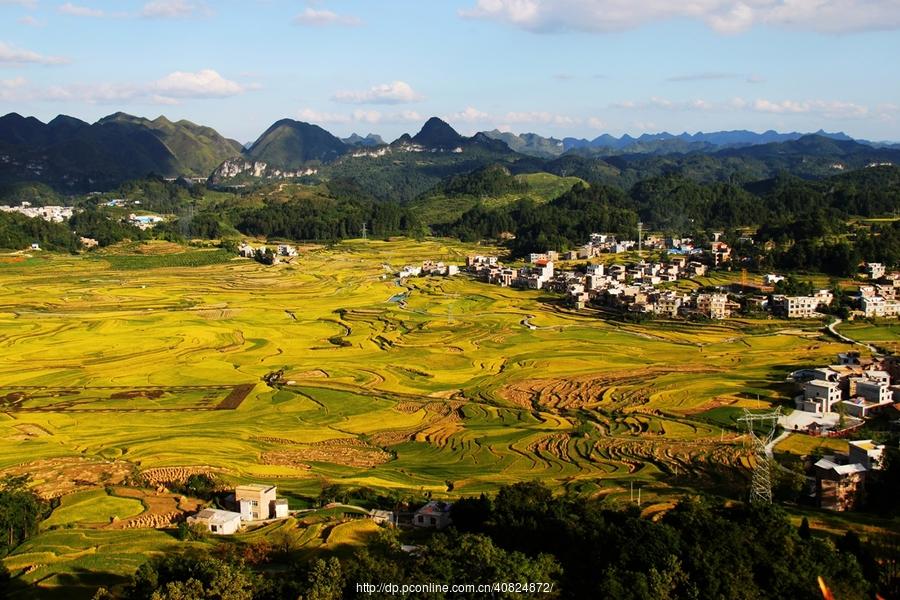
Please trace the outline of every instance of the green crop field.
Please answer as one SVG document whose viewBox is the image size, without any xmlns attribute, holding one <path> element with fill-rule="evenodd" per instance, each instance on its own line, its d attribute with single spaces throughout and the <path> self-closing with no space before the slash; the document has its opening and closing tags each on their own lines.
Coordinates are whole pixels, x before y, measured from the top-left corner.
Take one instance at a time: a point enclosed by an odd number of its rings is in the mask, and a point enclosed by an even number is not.
<svg viewBox="0 0 900 600">
<path fill-rule="evenodd" d="M 270 482 L 289 494 L 316 495 L 327 484 L 365 486 L 446 497 L 492 491 L 502 484 L 537 478 L 558 489 L 628 498 L 629 483 L 640 484 L 655 503 L 701 487 L 743 498 L 748 481 L 749 454 L 734 417 L 744 408 L 764 408 L 793 396 L 785 375 L 801 366 L 826 364 L 847 347 L 820 334 L 821 323 L 742 320 L 708 323 L 658 321 L 644 325 L 605 321 L 593 311 L 570 312 L 550 294 L 489 286 L 465 276 L 395 280 L 393 271 L 429 258 L 460 264 L 468 253 L 492 253 L 492 248 L 439 240 L 348 241 L 332 247 L 308 248 L 293 262 L 269 267 L 241 259 L 199 265 L 165 248 L 162 262 L 126 269 L 111 255 L 95 258 L 49 254 L 0 266 L 0 472 L 30 473 L 48 496 L 64 496 L 49 525 L 84 527 L 132 514 L 136 500 L 106 496 L 101 485 L 118 485 L 129 472 L 142 471 L 156 483 L 191 472 L 213 471 L 229 481 Z M 6 561 L 13 571 L 37 564 L 49 587 L 62 585 L 71 570 L 125 573 L 141 558 L 119 556 L 137 551 L 152 553 L 177 542 L 165 533 L 82 530 L 48 530 Z M 357 525 L 332 532 L 334 541 L 366 534 Z M 53 545 L 65 546 L 65 569 L 56 571 Z M 281 384 L 271 388 L 262 379 L 283 369 Z M 98 493 L 96 506 L 77 493 Z M 129 548 L 117 536 L 137 536 Z"/>
<path fill-rule="evenodd" d="M 838 332 L 850 338 L 864 343 L 868 343 L 895 352 L 900 350 L 900 324 L 896 319 L 875 321 L 861 320 L 842 323 L 836 327 Z"/>
<path fill-rule="evenodd" d="M 78 525 L 103 525 L 108 524 L 112 518 L 125 518 L 138 515 L 145 511 L 145 507 L 139 500 L 108 495 L 105 490 L 88 490 L 67 495 L 63 498 L 59 507 L 54 510 L 51 516 L 42 523 L 42 528 L 48 529 Z"/>
</svg>

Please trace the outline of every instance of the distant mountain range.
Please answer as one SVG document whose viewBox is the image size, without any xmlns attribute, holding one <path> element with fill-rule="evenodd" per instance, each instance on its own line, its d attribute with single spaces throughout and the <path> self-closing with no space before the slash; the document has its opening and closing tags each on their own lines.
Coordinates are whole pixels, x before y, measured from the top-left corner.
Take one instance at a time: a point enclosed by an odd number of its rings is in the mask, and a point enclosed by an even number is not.
<svg viewBox="0 0 900 600">
<path fill-rule="evenodd" d="M 62 115 L 45 124 L 32 117 L 25 117 L 12 113 L 0 118 L 0 181 L 34 180 L 48 183 L 62 189 L 84 190 L 105 188 L 152 173 L 168 176 L 206 176 L 227 158 L 241 154 L 241 145 L 218 134 L 215 130 L 186 121 L 172 122 L 164 117 L 149 120 L 120 113 L 113 114 L 92 124 Z"/>
<path fill-rule="evenodd" d="M 737 148 L 770 143 L 794 141 L 810 134 L 796 132 L 782 133 L 771 130 L 761 133 L 744 130 L 672 134 L 665 132 L 634 137 L 627 134 L 617 138 L 606 133 L 591 140 L 568 137 L 562 139 L 546 138 L 534 133 L 514 134 L 494 130 L 484 133 L 492 138 L 502 140 L 514 150 L 527 155 L 546 158 L 557 157 L 569 152 L 585 155 L 605 156 L 632 153 L 666 154 L 696 152 L 713 152 L 727 148 Z M 852 141 L 851 137 L 842 132 L 831 133 L 820 130 L 812 134 L 837 140 Z M 878 147 L 900 148 L 900 144 L 854 140 L 863 144 Z"/>
<path fill-rule="evenodd" d="M 379 135 L 371 133 L 364 137 L 354 133 L 350 136 L 341 140 L 341 141 L 350 146 L 371 147 L 385 145 L 383 138 Z"/>
<path fill-rule="evenodd" d="M 616 137 L 606 134 L 593 139 L 547 138 L 531 133 L 516 135 L 495 130 L 464 137 L 439 118 L 431 117 L 415 135 L 405 134 L 388 144 L 377 134 L 353 135 L 343 140 L 316 125 L 288 119 L 277 121 L 247 148 L 220 135 L 215 130 L 185 121 L 172 122 L 162 116 L 152 121 L 118 112 L 91 124 L 62 115 L 47 123 L 13 113 L 0 118 L 0 184 L 41 182 L 61 191 L 76 192 L 109 189 L 126 181 L 148 175 L 209 177 L 214 184 L 251 183 L 261 179 L 309 177 L 354 179 L 365 183 L 374 197 L 391 197 L 407 201 L 444 178 L 495 164 L 505 164 L 513 173 L 548 172 L 626 187 L 646 176 L 675 171 L 700 180 L 763 179 L 782 169 L 804 177 L 819 177 L 883 162 L 900 163 L 900 146 L 855 140 L 844 134 L 819 131 L 814 134 L 734 131 L 672 135 L 668 133 Z"/>
</svg>

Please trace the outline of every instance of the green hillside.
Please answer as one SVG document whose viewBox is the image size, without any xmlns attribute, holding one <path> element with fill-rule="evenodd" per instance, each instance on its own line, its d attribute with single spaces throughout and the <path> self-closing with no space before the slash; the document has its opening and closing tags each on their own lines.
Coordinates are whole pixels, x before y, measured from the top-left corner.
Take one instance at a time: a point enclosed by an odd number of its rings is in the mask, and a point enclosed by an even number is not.
<svg viewBox="0 0 900 600">
<path fill-rule="evenodd" d="M 577 177 L 562 177 L 543 172 L 513 176 L 528 187 L 525 191 L 505 193 L 497 196 L 481 197 L 473 195 L 463 195 L 441 192 L 418 199 L 412 202 L 410 206 L 422 222 L 428 224 L 437 224 L 453 222 L 469 209 L 479 204 L 491 208 L 495 208 L 511 204 L 523 198 L 527 198 L 537 203 L 542 204 L 553 200 L 571 189 L 575 184 L 584 181 Z"/>
<path fill-rule="evenodd" d="M 241 143 L 226 138 L 213 129 L 184 120 L 173 122 L 163 116 L 150 120 L 121 113 L 100 120 L 100 124 L 115 122 L 152 130 L 177 159 L 179 174 L 192 174 L 198 176 L 206 176 L 226 159 L 241 154 Z"/>
<path fill-rule="evenodd" d="M 318 126 L 283 118 L 271 126 L 246 152 L 245 156 L 251 160 L 264 162 L 275 167 L 287 169 L 297 168 L 314 161 L 328 162 L 347 152 L 347 146 L 337 138 Z"/>
</svg>

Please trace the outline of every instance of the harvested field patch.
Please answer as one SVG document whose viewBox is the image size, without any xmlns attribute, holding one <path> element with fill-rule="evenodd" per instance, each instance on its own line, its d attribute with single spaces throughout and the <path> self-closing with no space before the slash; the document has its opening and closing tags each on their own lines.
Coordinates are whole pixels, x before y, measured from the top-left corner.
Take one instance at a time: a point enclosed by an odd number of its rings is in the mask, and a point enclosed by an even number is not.
<svg viewBox="0 0 900 600">
<path fill-rule="evenodd" d="M 121 461 L 107 461 L 78 457 L 63 458 L 40 460 L 5 469 L 0 474 L 17 476 L 30 475 L 32 488 L 38 496 L 47 500 L 67 495 L 74 492 L 100 486 L 121 484 L 134 474 L 133 464 Z"/>
<path fill-rule="evenodd" d="M 260 460 L 263 464 L 304 468 L 308 468 L 307 462 L 322 462 L 360 468 L 371 468 L 385 463 L 393 459 L 392 455 L 361 440 L 355 438 L 326 440 L 315 444 L 293 444 L 291 450 L 276 450 L 263 453 Z"/>
<path fill-rule="evenodd" d="M 723 407 L 733 406 L 741 400 L 737 398 L 721 397 L 716 397 L 704 404 L 691 409 L 682 411 L 682 414 L 689 415 L 694 415 L 706 412 L 707 411 Z"/>
<path fill-rule="evenodd" d="M 294 378 L 300 379 L 315 378 L 328 378 L 329 374 L 325 371 L 321 369 L 315 369 L 294 374 L 290 374 L 287 378 L 289 379 Z"/>
<path fill-rule="evenodd" d="M 648 402 L 648 391 L 642 387 L 655 378 L 672 373 L 716 373 L 718 369 L 691 367 L 673 368 L 658 367 L 649 369 L 613 372 L 597 376 L 585 376 L 566 378 L 531 379 L 509 384 L 500 389 L 500 396 L 518 406 L 529 409 L 536 408 L 560 410 L 584 408 L 597 406 L 603 403 L 611 404 L 617 408 L 639 405 Z"/>
<path fill-rule="evenodd" d="M 141 474 L 146 481 L 153 486 L 166 486 L 172 484 L 180 484 L 186 482 L 188 478 L 194 475 L 201 475 L 212 476 L 223 471 L 222 470 L 207 466 L 187 466 L 183 467 L 169 467 L 153 468 L 142 470 Z"/>
<path fill-rule="evenodd" d="M 79 387 L 65 388 L 61 387 L 23 386 L 0 388 L 0 412 L 14 413 L 97 412 L 175 412 L 198 410 L 233 410 L 239 407 L 254 388 L 256 384 L 242 384 L 233 386 L 147 386 L 143 387 L 125 386 Z"/>
<path fill-rule="evenodd" d="M 115 495 L 124 498 L 131 498 L 139 500 L 147 508 L 140 514 L 129 518 L 117 520 L 109 524 L 106 528 L 111 529 L 129 529 L 164 528 L 169 527 L 184 519 L 187 515 L 195 513 L 202 506 L 202 501 L 167 492 L 155 492 L 150 490 L 130 488 L 117 487 L 112 490 Z"/>
</svg>

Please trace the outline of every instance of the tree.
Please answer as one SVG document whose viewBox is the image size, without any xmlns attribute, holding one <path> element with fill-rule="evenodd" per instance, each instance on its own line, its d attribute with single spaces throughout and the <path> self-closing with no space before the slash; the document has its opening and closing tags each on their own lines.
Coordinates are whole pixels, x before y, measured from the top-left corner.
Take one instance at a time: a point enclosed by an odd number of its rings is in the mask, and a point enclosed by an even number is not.
<svg viewBox="0 0 900 600">
<path fill-rule="evenodd" d="M 141 566 L 126 591 L 126 597 L 132 600 L 179 600 L 184 599 L 235 600 L 252 600 L 256 577 L 242 563 L 234 563 L 210 557 L 204 553 L 198 554 L 171 554 L 160 559 L 148 562 Z"/>
<path fill-rule="evenodd" d="M 811 534 L 809 522 L 807 518 L 803 517 L 798 533 L 798 534 L 801 539 L 808 540 L 811 538 Z"/>
<path fill-rule="evenodd" d="M 47 506 L 36 495 L 27 488 L 29 478 L 25 476 L 15 477 L 11 475 L 0 479 L 0 533 L 0 554 L 6 554 L 36 532 L 39 524 L 45 515 Z"/>
<path fill-rule="evenodd" d="M 343 579 L 341 563 L 337 558 L 332 557 L 327 560 L 318 559 L 314 562 L 309 574 L 307 592 L 304 596 L 305 600 L 340 600 L 343 596 Z"/>
</svg>

